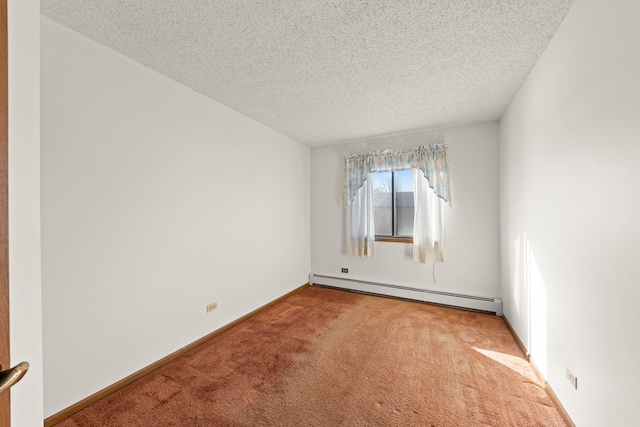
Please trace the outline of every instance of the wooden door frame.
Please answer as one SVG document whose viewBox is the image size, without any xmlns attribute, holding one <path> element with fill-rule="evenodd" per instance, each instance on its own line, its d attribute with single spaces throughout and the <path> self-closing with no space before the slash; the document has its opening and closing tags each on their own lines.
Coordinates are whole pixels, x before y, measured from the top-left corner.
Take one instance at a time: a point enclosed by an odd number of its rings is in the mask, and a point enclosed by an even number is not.
<svg viewBox="0 0 640 427">
<path fill-rule="evenodd" d="M 9 320 L 9 286 L 8 263 L 8 47 L 7 0 L 0 0 L 0 370 L 10 369 L 10 352 L 9 341 L 10 337 Z M 10 392 L 0 393 L 0 426 L 10 426 Z"/>
</svg>

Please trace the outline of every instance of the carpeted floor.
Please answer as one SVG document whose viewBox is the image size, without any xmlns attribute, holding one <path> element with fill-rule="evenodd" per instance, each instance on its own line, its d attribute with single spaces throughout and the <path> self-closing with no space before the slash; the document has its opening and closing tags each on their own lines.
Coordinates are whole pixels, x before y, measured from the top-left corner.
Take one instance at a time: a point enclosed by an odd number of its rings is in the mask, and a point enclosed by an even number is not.
<svg viewBox="0 0 640 427">
<path fill-rule="evenodd" d="M 566 426 L 501 318 L 493 316 L 418 303 L 364 295 L 319 287 L 308 287 L 123 389 L 81 411 L 57 426 L 362 426 Z"/>
</svg>

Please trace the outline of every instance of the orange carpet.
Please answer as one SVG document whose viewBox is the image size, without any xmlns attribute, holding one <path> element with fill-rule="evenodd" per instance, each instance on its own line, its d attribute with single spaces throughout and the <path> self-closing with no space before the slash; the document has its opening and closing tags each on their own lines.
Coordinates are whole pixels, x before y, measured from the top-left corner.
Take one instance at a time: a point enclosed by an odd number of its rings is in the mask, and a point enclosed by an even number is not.
<svg viewBox="0 0 640 427">
<path fill-rule="evenodd" d="M 318 287 L 309 287 L 211 340 L 187 354 L 65 420 L 57 426 L 425 426 L 566 426 L 501 318 L 493 316 L 418 303 L 365 295 Z"/>
</svg>

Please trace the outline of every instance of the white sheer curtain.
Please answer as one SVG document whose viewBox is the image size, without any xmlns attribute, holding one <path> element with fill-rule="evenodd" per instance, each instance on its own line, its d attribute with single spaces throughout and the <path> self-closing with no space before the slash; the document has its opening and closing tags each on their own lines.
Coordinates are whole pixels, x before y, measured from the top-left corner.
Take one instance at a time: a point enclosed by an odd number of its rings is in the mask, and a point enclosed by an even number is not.
<svg viewBox="0 0 640 427">
<path fill-rule="evenodd" d="M 416 147 L 410 150 L 400 151 L 387 150 L 364 154 L 356 154 L 345 157 L 345 183 L 343 197 L 346 216 L 346 244 L 347 254 L 352 256 L 369 257 L 373 255 L 375 238 L 373 198 L 372 172 L 389 171 L 414 168 L 415 196 L 414 228 L 413 237 L 413 259 L 418 262 L 443 262 L 443 244 L 444 228 L 443 209 L 444 203 L 451 205 L 449 170 L 447 155 L 447 147 L 443 144 Z"/>
<path fill-rule="evenodd" d="M 375 233 L 374 224 L 373 191 L 372 177 L 370 173 L 367 173 L 364 181 L 351 202 L 350 207 L 347 211 L 347 252 L 349 256 L 368 257 L 373 256 L 374 250 Z"/>
<path fill-rule="evenodd" d="M 443 262 L 443 239 L 444 235 L 443 202 L 436 194 L 430 186 L 421 169 L 413 168 L 414 197 L 414 210 L 413 249 L 413 260 L 417 262 L 427 263 L 428 262 Z"/>
</svg>

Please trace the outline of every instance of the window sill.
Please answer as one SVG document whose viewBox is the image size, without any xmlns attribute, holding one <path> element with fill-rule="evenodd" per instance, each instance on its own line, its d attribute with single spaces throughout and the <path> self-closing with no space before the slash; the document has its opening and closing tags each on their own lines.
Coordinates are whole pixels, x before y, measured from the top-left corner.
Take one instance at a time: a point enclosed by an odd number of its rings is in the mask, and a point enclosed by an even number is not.
<svg viewBox="0 0 640 427">
<path fill-rule="evenodd" d="M 377 242 L 385 242 L 404 243 L 413 243 L 413 239 L 409 237 L 376 237 L 375 240 Z"/>
</svg>

